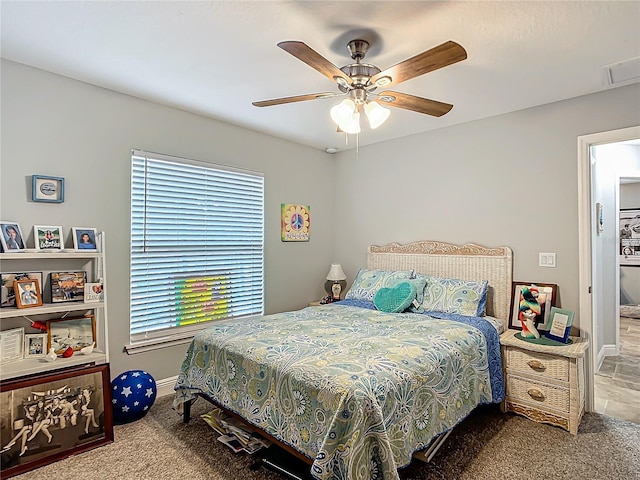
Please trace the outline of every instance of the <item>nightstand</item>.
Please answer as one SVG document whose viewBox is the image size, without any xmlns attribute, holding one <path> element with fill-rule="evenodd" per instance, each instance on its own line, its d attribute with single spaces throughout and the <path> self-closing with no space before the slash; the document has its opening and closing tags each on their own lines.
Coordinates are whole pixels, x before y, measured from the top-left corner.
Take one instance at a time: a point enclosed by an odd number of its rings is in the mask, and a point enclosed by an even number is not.
<svg viewBox="0 0 640 480">
<path fill-rule="evenodd" d="M 552 346 L 528 342 L 515 337 L 520 331 L 509 329 L 500 336 L 506 392 L 506 397 L 501 407 L 503 412 L 509 411 L 523 415 L 532 420 L 561 427 L 576 435 L 585 408 L 585 387 L 584 356 L 588 343 L 585 338 L 570 337 L 573 343 L 559 346 Z"/>
</svg>

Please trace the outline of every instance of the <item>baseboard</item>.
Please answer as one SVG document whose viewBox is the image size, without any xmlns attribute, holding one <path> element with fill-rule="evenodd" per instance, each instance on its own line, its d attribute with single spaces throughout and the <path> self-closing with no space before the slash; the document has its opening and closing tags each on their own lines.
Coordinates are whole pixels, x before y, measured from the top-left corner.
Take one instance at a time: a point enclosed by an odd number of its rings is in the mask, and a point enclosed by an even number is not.
<svg viewBox="0 0 640 480">
<path fill-rule="evenodd" d="M 168 395 L 172 395 L 174 392 L 174 387 L 178 377 L 177 375 L 172 377 L 167 378 L 156 381 L 157 393 L 157 397 L 160 397 Z"/>
<path fill-rule="evenodd" d="M 615 356 L 619 354 L 618 349 L 615 345 L 604 345 L 600 350 L 597 355 L 597 366 L 596 373 L 600 368 L 606 356 Z"/>
</svg>

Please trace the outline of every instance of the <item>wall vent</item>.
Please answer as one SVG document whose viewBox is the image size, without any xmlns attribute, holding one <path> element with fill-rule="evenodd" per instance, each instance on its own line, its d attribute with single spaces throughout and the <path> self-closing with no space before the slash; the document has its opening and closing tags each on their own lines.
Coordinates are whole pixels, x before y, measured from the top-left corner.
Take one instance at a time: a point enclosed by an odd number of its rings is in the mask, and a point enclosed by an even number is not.
<svg viewBox="0 0 640 480">
<path fill-rule="evenodd" d="M 635 58 L 612 64 L 603 67 L 604 77 L 606 85 L 613 86 L 618 86 L 632 83 L 640 81 L 640 57 L 635 57 Z"/>
</svg>

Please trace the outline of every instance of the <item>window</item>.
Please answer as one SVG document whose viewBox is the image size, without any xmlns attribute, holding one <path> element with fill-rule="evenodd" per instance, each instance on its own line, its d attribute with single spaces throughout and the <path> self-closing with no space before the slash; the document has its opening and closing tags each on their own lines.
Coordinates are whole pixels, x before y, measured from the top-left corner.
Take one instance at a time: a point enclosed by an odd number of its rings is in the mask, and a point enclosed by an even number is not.
<svg viewBox="0 0 640 480">
<path fill-rule="evenodd" d="M 262 174 L 133 150 L 132 154 L 131 203 L 130 344 L 127 348 L 128 353 L 156 348 L 158 344 L 183 343 L 208 322 L 263 314 L 264 216 L 264 179 Z"/>
</svg>

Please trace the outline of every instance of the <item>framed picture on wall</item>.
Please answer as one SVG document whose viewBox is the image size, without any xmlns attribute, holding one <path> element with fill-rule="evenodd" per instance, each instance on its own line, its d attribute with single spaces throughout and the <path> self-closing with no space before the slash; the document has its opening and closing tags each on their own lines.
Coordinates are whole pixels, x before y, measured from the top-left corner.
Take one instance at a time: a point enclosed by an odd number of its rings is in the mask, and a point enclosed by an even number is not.
<svg viewBox="0 0 640 480">
<path fill-rule="evenodd" d="M 32 175 L 32 201 L 39 202 L 60 203 L 64 202 L 64 178 L 60 177 L 37 175 Z"/>
<path fill-rule="evenodd" d="M 621 266 L 640 266 L 640 208 L 636 209 L 620 209 L 619 214 L 619 225 L 620 229 L 619 236 L 619 257 Z"/>
</svg>

